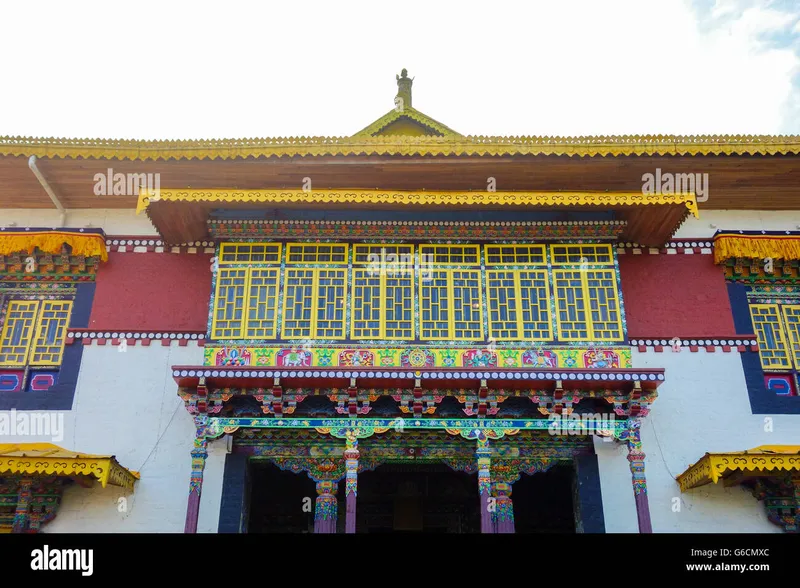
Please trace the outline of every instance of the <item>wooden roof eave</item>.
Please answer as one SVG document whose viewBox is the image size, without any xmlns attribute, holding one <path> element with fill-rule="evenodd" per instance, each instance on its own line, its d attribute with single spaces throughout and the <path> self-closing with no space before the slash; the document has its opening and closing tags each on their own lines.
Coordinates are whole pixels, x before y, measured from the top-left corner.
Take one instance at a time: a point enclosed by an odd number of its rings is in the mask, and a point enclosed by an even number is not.
<svg viewBox="0 0 800 588">
<path fill-rule="evenodd" d="M 438 208 L 483 209 L 505 209 L 520 208 L 550 210 L 615 210 L 630 224 L 622 235 L 623 240 L 649 247 L 659 247 L 669 240 L 689 213 L 697 214 L 697 205 L 693 195 L 646 196 L 641 194 L 498 192 L 408 192 L 352 189 L 354 190 L 324 190 L 309 192 L 297 190 L 162 190 L 156 195 L 143 190 L 137 208 L 138 212 L 145 211 L 154 227 L 168 245 L 188 244 L 209 239 L 207 222 L 212 210 L 219 208 L 249 210 L 273 207 L 283 209 L 318 207 L 328 209 L 343 208 L 422 209 Z M 156 201 L 150 202 L 151 195 Z"/>
</svg>

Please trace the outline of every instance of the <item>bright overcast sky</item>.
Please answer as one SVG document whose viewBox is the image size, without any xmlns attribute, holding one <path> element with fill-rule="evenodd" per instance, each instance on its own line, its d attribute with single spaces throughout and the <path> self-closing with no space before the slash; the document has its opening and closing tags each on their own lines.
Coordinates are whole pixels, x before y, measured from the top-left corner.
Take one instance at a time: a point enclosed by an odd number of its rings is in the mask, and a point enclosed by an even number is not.
<svg viewBox="0 0 800 588">
<path fill-rule="evenodd" d="M 393 108 L 397 75 L 404 66 L 414 78 L 413 106 L 464 135 L 726 134 L 800 134 L 800 0 L 642 0 L 404 1 L 240 2 L 232 0 L 205 2 L 142 1 L 52 2 L 38 0 L 0 3 L 0 135 L 157 139 L 351 135 Z"/>
</svg>

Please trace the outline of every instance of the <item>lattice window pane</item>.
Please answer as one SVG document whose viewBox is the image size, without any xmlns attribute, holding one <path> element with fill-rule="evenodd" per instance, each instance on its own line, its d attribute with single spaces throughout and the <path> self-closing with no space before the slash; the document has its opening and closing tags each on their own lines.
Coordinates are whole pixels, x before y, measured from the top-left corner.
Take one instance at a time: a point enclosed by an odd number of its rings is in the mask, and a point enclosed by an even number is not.
<svg viewBox="0 0 800 588">
<path fill-rule="evenodd" d="M 486 262 L 487 266 L 500 265 L 542 265 L 546 264 L 545 245 L 485 245 Z"/>
<path fill-rule="evenodd" d="M 795 366 L 795 368 L 800 370 L 800 305 L 783 305 L 782 308 L 785 325 Z"/>
<path fill-rule="evenodd" d="M 762 367 L 766 369 L 791 369 L 791 364 L 786 337 L 778 308 L 774 303 L 764 305 L 750 305 L 751 318 L 758 342 Z"/>
<path fill-rule="evenodd" d="M 357 265 L 369 265 L 373 267 L 373 270 L 381 270 L 396 273 L 402 268 L 413 268 L 414 262 L 413 251 L 415 246 L 402 244 L 382 244 L 378 245 L 368 244 L 353 244 L 354 253 L 353 258 L 353 263 Z"/>
<path fill-rule="evenodd" d="M 353 294 L 351 299 L 352 307 L 352 338 L 357 339 L 377 339 L 381 337 L 381 304 L 382 300 L 381 275 L 371 269 L 357 268 L 353 270 Z"/>
<path fill-rule="evenodd" d="M 581 271 L 555 270 L 553 272 L 555 301 L 556 305 L 558 330 L 560 339 L 566 341 L 588 340 L 590 335 L 588 320 L 585 303 L 585 293 Z"/>
<path fill-rule="evenodd" d="M 38 366 L 45 365 L 57 365 L 61 363 L 66 334 L 73 305 L 73 301 L 43 301 L 41 312 L 34 339 L 29 364 Z"/>
<path fill-rule="evenodd" d="M 347 244 L 340 244 L 318 243 L 313 244 L 294 243 L 287 245 L 287 264 L 336 264 L 338 265 L 347 264 Z"/>
<path fill-rule="evenodd" d="M 345 311 L 346 285 L 346 270 L 325 270 L 317 270 L 317 290 L 315 307 L 316 319 L 315 325 L 316 337 L 324 339 L 345 339 Z"/>
<path fill-rule="evenodd" d="M 475 270 L 450 270 L 453 307 L 451 330 L 452 336 L 457 340 L 470 340 L 483 339 L 482 305 L 480 272 Z"/>
<path fill-rule="evenodd" d="M 420 245 L 420 254 L 425 263 L 437 265 L 480 265 L 480 247 L 476 245 Z"/>
<path fill-rule="evenodd" d="M 421 339 L 432 340 L 440 340 L 449 338 L 451 312 L 449 290 L 449 272 L 445 270 L 430 270 L 429 280 L 421 280 L 420 289 Z"/>
<path fill-rule="evenodd" d="M 551 245 L 551 259 L 553 265 L 578 265 L 582 263 L 590 265 L 613 265 L 613 253 L 610 245 L 604 244 L 590 244 L 586 245 L 574 244 L 567 244 L 565 245 Z"/>
<path fill-rule="evenodd" d="M 212 338 L 219 339 L 233 339 L 242 338 L 245 319 L 245 304 L 248 282 L 248 269 L 225 269 L 221 268 L 218 272 L 218 278 L 214 304 L 214 309 L 212 327 Z"/>
<path fill-rule="evenodd" d="M 591 336 L 593 340 L 604 341 L 610 341 L 623 340 L 621 315 L 619 307 L 615 272 L 611 270 L 589 270 L 585 272 L 587 299 L 589 310 L 591 326 Z"/>
<path fill-rule="evenodd" d="M 399 276 L 395 277 L 390 275 L 385 277 L 384 283 L 385 319 L 385 329 L 384 338 L 394 340 L 408 340 L 414 338 L 413 276 Z"/>
<path fill-rule="evenodd" d="M 548 276 L 546 271 L 520 271 L 517 276 L 519 283 L 520 317 L 522 336 L 522 340 L 550 340 L 552 336 L 549 284 Z"/>
<path fill-rule="evenodd" d="M 37 318 L 39 307 L 39 301 L 9 301 L 7 308 L 5 322 L 0 340 L 0 365 L 26 365 L 28 354 Z"/>
<path fill-rule="evenodd" d="M 285 290 L 284 297 L 283 337 L 287 339 L 298 338 L 309 338 L 312 334 L 312 309 L 314 301 L 315 283 L 315 271 L 307 269 L 296 269 L 286 268 Z"/>
<path fill-rule="evenodd" d="M 413 280 L 415 263 L 414 246 L 405 244 L 355 244 L 354 249 L 353 294 L 351 302 L 352 323 L 351 336 L 355 339 L 378 339 L 401 340 L 414 339 L 413 291 Z"/>
<path fill-rule="evenodd" d="M 491 338 L 498 340 L 511 340 L 519 338 L 519 325 L 520 313 L 518 307 L 519 303 L 518 296 L 518 279 L 513 271 L 487 271 L 487 292 L 488 298 L 487 303 L 489 334 Z"/>
<path fill-rule="evenodd" d="M 257 264 L 280 264 L 281 245 L 277 243 L 225 243 L 220 246 L 219 264 L 245 264 L 250 263 Z"/>
<path fill-rule="evenodd" d="M 251 269 L 249 278 L 246 335 L 246 339 L 272 339 L 276 337 L 276 327 L 279 278 L 279 269 Z"/>
</svg>

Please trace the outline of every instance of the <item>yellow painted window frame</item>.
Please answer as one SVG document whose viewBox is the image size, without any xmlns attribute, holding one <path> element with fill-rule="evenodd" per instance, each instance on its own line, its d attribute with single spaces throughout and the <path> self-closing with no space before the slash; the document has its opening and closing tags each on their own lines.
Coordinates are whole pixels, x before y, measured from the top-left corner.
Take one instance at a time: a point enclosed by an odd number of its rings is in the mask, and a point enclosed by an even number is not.
<svg viewBox="0 0 800 588">
<path fill-rule="evenodd" d="M 211 339 L 236 340 L 243 339 L 246 332 L 247 314 L 249 303 L 250 268 L 242 265 L 238 266 L 227 266 L 217 272 L 213 306 L 212 311 L 212 328 Z M 241 334 L 237 337 L 225 336 L 221 336 L 219 332 L 217 314 L 219 308 L 221 281 L 221 277 L 222 271 L 244 271 L 244 280 L 242 318 Z"/>
<path fill-rule="evenodd" d="M 348 286 L 348 271 L 347 266 L 335 265 L 331 264 L 331 267 L 305 267 L 302 265 L 295 265 L 287 266 L 287 271 L 284 276 L 283 287 L 283 299 L 282 324 L 285 325 L 287 320 L 288 302 L 287 290 L 288 273 L 288 269 L 312 272 L 312 294 L 311 292 L 312 306 L 310 316 L 310 325 L 308 339 L 343 340 L 347 339 Z M 343 315 L 342 336 L 319 335 L 317 329 L 317 309 L 314 305 L 319 296 L 319 285 L 320 273 L 324 271 L 335 271 L 340 272 L 344 275 Z M 285 338 L 298 338 L 293 336 L 285 337 L 283 333 L 281 335 Z"/>
<path fill-rule="evenodd" d="M 800 305 L 792 304 L 780 305 L 784 322 L 784 326 L 788 335 L 787 340 L 790 346 L 790 353 L 794 362 L 795 369 L 800 370 Z M 791 322 L 789 319 L 790 315 L 796 317 L 799 322 Z"/>
<path fill-rule="evenodd" d="M 577 247 L 581 249 L 580 258 L 585 258 L 582 248 L 591 247 L 597 250 L 603 249 L 608 253 L 609 260 L 604 262 L 593 260 L 586 258 L 585 265 L 592 269 L 597 268 L 607 269 L 614 266 L 614 253 L 611 245 L 602 243 L 596 244 L 586 244 L 564 243 L 562 244 L 552 244 L 548 246 L 548 251 L 550 262 L 553 267 L 575 266 L 580 266 L 585 263 L 581 261 L 575 262 L 571 261 L 559 262 L 556 261 L 556 252 L 557 248 L 564 248 Z"/>
<path fill-rule="evenodd" d="M 281 294 L 280 290 L 281 284 L 281 271 L 280 262 L 276 265 L 261 267 L 254 267 L 248 268 L 246 276 L 246 283 L 244 300 L 245 304 L 242 329 L 242 339 L 276 339 L 278 334 L 279 299 Z M 253 272 L 263 272 L 261 271 L 275 272 L 275 294 L 274 301 L 271 306 L 267 306 L 266 311 L 272 310 L 275 318 L 272 323 L 271 330 L 262 337 L 251 337 L 248 333 L 250 326 L 250 313 L 253 300 L 258 304 L 257 297 L 253 297 L 251 292 L 253 276 Z"/>
<path fill-rule="evenodd" d="M 59 366 L 63 360 L 63 352 L 66 340 L 66 335 L 74 306 L 74 301 L 68 300 L 40 300 L 11 299 L 6 308 L 6 317 L 12 307 L 20 305 L 33 306 L 35 315 L 34 321 L 29 330 L 27 337 L 23 339 L 24 343 L 19 345 L 19 347 L 25 346 L 25 352 L 22 361 L 18 362 L 3 361 L 0 365 L 4 367 L 45 366 Z M 49 362 L 28 362 L 29 358 L 33 356 L 36 341 L 42 333 L 44 312 L 54 303 L 67 304 L 68 314 L 66 325 L 62 330 L 60 340 L 57 345 L 59 349 L 57 360 Z M 0 347 L 5 346 L 10 337 L 12 324 L 7 318 L 0 336 Z"/>
<path fill-rule="evenodd" d="M 418 300 L 420 312 L 419 341 L 449 341 L 455 339 L 455 315 L 454 274 L 457 272 L 469 272 L 477 274 L 478 287 L 480 336 L 479 338 L 472 338 L 468 341 L 483 341 L 486 336 L 484 328 L 484 312 L 485 308 L 484 295 L 484 282 L 481 270 L 477 267 L 459 267 L 435 266 L 430 269 L 431 272 L 444 272 L 447 276 L 447 285 L 448 299 L 451 304 L 448 315 L 448 332 L 447 336 L 439 337 L 435 338 L 431 337 L 423 337 L 423 300 L 422 289 L 424 285 L 423 280 L 419 280 L 418 289 Z"/>
<path fill-rule="evenodd" d="M 283 244 L 276 242 L 248 242 L 244 243 L 234 242 L 225 242 L 220 244 L 219 253 L 217 257 L 218 265 L 227 267 L 230 266 L 238 266 L 242 268 L 249 267 L 250 264 L 256 264 L 273 267 L 280 267 L 283 251 Z M 240 247 L 252 247 L 260 246 L 271 247 L 277 247 L 277 261 L 257 261 L 253 262 L 252 260 L 244 261 L 237 260 L 231 261 L 224 261 L 223 257 L 229 249 L 233 249 L 236 253 Z"/>
<path fill-rule="evenodd" d="M 347 267 L 349 263 L 349 243 L 306 242 L 291 242 L 285 244 L 285 265 L 289 267 L 308 266 L 313 265 L 337 267 Z M 304 248 L 307 247 L 344 247 L 344 261 L 339 262 L 337 261 L 290 261 L 290 257 L 297 248 Z"/>
<path fill-rule="evenodd" d="M 12 323 L 9 317 L 13 307 L 21 306 L 34 308 L 34 319 L 27 333 L 27 336 L 22 339 L 20 344 L 14 347 L 25 347 L 25 351 L 21 361 L 3 361 L 0 365 L 5 366 L 26 366 L 32 343 L 35 334 L 41 307 L 40 301 L 34 300 L 10 300 L 6 308 L 6 316 L 0 341 L 0 347 L 12 346 L 10 341 L 12 328 L 16 321 Z"/>
<path fill-rule="evenodd" d="M 532 265 L 523 269 L 505 269 L 493 266 L 486 269 L 485 298 L 485 312 L 488 313 L 487 320 L 488 333 L 489 339 L 497 341 L 553 341 L 553 334 L 551 298 L 551 291 L 552 283 L 546 267 L 541 265 Z M 514 284 L 515 301 L 520 304 L 523 299 L 522 290 L 522 272 L 542 274 L 546 283 L 545 294 L 545 305 L 548 315 L 547 336 L 538 338 L 526 338 L 521 335 L 525 332 L 522 306 L 516 309 L 517 315 L 516 326 L 518 337 L 498 337 L 493 333 L 491 315 L 492 309 L 490 305 L 493 299 L 491 295 L 489 281 L 493 273 L 511 273 Z"/>
<path fill-rule="evenodd" d="M 479 267 L 481 262 L 483 245 L 477 244 L 462 244 L 458 245 L 444 244 L 420 244 L 418 250 L 421 264 L 425 260 L 426 250 L 433 249 L 433 259 L 425 263 L 433 269 L 464 266 L 473 267 Z M 447 248 L 449 251 L 458 250 L 464 251 L 469 250 L 474 250 L 475 254 L 475 263 L 457 262 L 449 261 L 452 255 L 448 253 L 448 262 L 438 262 L 435 258 L 436 256 L 435 249 Z"/>
<path fill-rule="evenodd" d="M 382 340 L 391 340 L 404 341 L 416 339 L 416 323 L 414 315 L 414 287 L 416 276 L 416 257 L 417 249 L 413 244 L 397 243 L 386 243 L 378 244 L 358 243 L 353 245 L 353 271 L 350 285 L 354 296 L 356 287 L 356 272 L 368 270 L 371 264 L 367 262 L 355 262 L 357 255 L 363 250 L 369 251 L 374 249 L 405 248 L 409 249 L 412 260 L 410 280 L 411 302 L 412 306 L 411 317 L 411 332 L 410 337 L 390 337 L 386 335 L 387 283 L 388 275 L 381 269 L 379 276 L 380 305 L 379 310 L 379 333 L 378 338 Z M 350 338 L 354 340 L 365 340 L 365 338 L 356 335 L 355 316 L 355 307 L 351 304 L 349 309 L 350 313 Z"/>
<path fill-rule="evenodd" d="M 787 370 L 792 368 L 792 355 L 787 342 L 789 341 L 784 323 L 784 318 L 778 304 L 750 304 L 749 308 L 751 319 L 751 323 L 756 334 L 759 347 L 759 357 L 762 367 L 766 371 Z M 772 310 L 774 315 L 777 319 L 775 323 L 776 343 L 776 348 L 769 348 L 762 329 L 758 325 L 764 324 L 756 322 L 754 310 Z M 786 360 L 784 364 L 778 365 L 770 364 L 765 358 L 762 352 L 765 350 L 771 352 L 782 351 L 786 353 Z M 776 340 L 779 336 L 780 341 Z"/>
<path fill-rule="evenodd" d="M 622 325 L 622 310 L 620 302 L 619 289 L 615 270 L 607 266 L 593 267 L 591 265 L 587 268 L 557 269 L 552 269 L 552 288 L 557 329 L 556 336 L 558 341 L 571 342 L 607 342 L 624 341 L 624 336 Z M 588 272 L 602 272 L 610 274 L 614 292 L 614 298 L 617 304 L 618 317 L 616 322 L 618 337 L 598 339 L 595 333 L 594 322 L 591 317 L 591 298 L 589 294 Z M 586 316 L 587 338 L 567 337 L 563 336 L 562 321 L 560 317 L 559 299 L 556 281 L 562 273 L 575 273 L 580 274 L 582 298 Z"/>
<path fill-rule="evenodd" d="M 549 247 L 546 244 L 487 244 L 483 245 L 483 257 L 486 268 L 497 269 L 510 266 L 522 266 L 534 268 L 547 268 L 548 252 Z M 502 249 L 508 249 L 510 248 L 515 250 L 514 256 L 517 257 L 516 250 L 526 249 L 531 250 L 537 249 L 542 253 L 543 262 L 520 262 L 516 261 L 510 262 L 492 262 L 488 259 L 490 255 L 489 250 L 493 248 L 501 249 L 500 255 L 502 256 Z"/>
<path fill-rule="evenodd" d="M 74 302 L 70 300 L 46 300 L 41 303 L 40 313 L 36 322 L 33 337 L 31 341 L 29 353 L 30 357 L 34 356 L 39 348 L 58 347 L 57 359 L 53 361 L 35 361 L 31 360 L 28 365 L 35 366 L 56 366 L 60 365 L 63 359 L 63 353 L 65 345 L 66 335 L 68 329 L 72 314 Z M 37 345 L 37 341 L 43 334 L 45 322 L 45 313 L 56 304 L 65 305 L 67 314 L 66 321 L 55 344 L 42 346 Z"/>
</svg>

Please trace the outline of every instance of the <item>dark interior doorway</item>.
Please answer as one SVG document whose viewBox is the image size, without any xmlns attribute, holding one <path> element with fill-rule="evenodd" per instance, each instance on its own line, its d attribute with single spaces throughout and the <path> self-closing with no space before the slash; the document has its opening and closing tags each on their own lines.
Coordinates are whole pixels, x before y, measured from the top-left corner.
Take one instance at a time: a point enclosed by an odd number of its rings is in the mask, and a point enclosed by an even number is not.
<svg viewBox="0 0 800 588">
<path fill-rule="evenodd" d="M 294 473 L 282 470 L 272 463 L 251 461 L 251 484 L 249 512 L 248 533 L 313 533 L 314 525 L 314 511 L 316 496 L 316 486 L 306 473 Z"/>
<path fill-rule="evenodd" d="M 444 465 L 436 464 L 386 464 L 371 472 L 365 472 L 359 475 L 357 518 L 357 533 L 400 533 L 407 534 L 430 533 L 480 533 L 479 499 L 476 476 L 455 471 Z"/>
<path fill-rule="evenodd" d="M 516 533 L 576 533 L 573 487 L 574 468 L 570 462 L 554 466 L 546 472 L 523 476 L 520 480 L 513 484 L 512 491 Z"/>
</svg>

